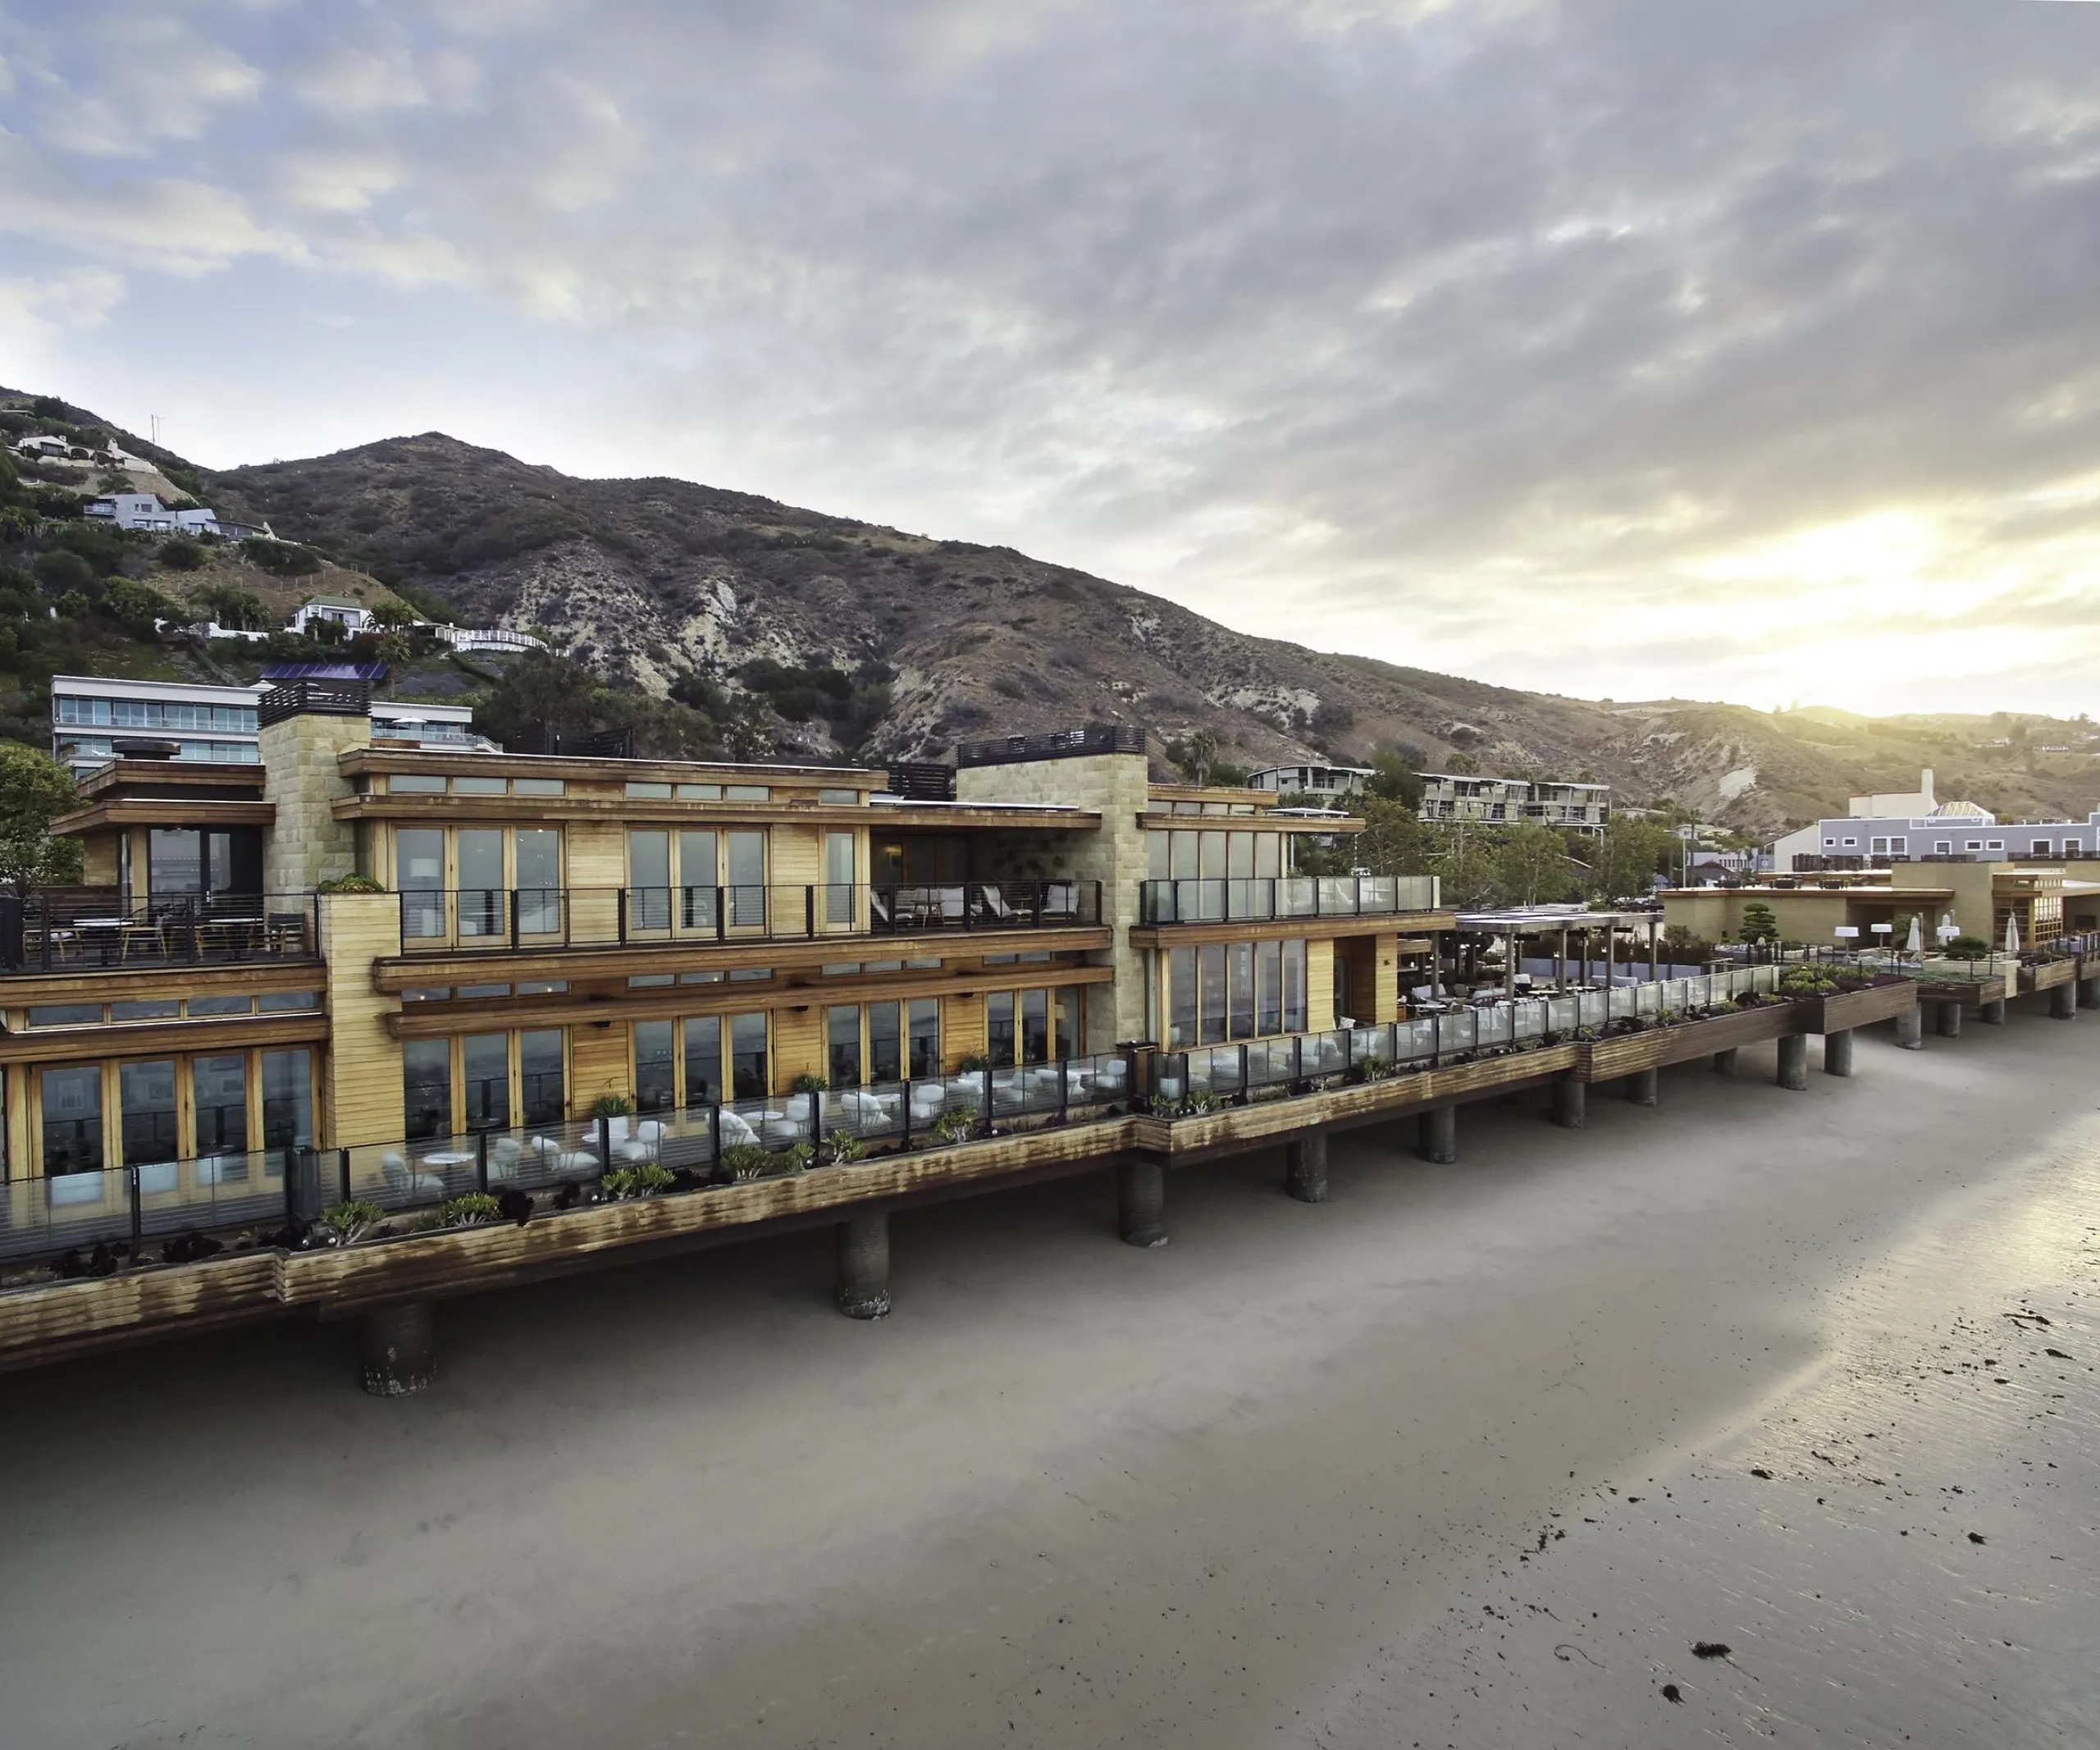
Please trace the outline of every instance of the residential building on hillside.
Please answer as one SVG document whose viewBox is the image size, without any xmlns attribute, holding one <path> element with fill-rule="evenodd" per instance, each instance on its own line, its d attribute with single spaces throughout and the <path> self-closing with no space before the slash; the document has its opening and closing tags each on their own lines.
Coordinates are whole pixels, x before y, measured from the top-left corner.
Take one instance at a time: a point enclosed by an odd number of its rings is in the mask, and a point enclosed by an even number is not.
<svg viewBox="0 0 2100 1750">
<path fill-rule="evenodd" d="M 260 761 L 258 702 L 267 685 L 247 687 L 61 675 L 51 680 L 52 749 L 54 757 L 74 768 L 76 777 L 126 754 L 126 743 L 164 743 L 167 758 L 189 763 L 253 765 Z M 490 749 L 495 745 L 472 734 L 471 707 L 413 701 L 372 701 L 369 706 L 373 738 L 388 742 Z"/>
<path fill-rule="evenodd" d="M 289 628 L 295 633 L 311 636 L 317 623 L 338 626 L 346 636 L 354 637 L 375 629 L 376 624 L 371 610 L 362 603 L 352 598 L 337 595 L 318 595 L 306 601 L 293 615 Z"/>
<path fill-rule="evenodd" d="M 1784 939 L 1820 945 L 1876 945 L 1875 924 L 1890 925 L 1882 941 L 1901 948 L 1911 916 L 1919 918 L 1924 942 L 1935 945 L 1940 928 L 2001 944 L 2009 921 L 2017 925 L 2020 943 L 2029 948 L 2100 927 L 2100 881 L 2086 879 L 2062 862 L 2012 861 L 2002 857 L 1904 862 L 1883 870 L 1837 872 L 1787 884 L 1673 889 L 1663 894 L 1665 922 L 1709 941 L 1738 939 L 1746 907 L 1761 902 L 1771 911 Z M 1851 939 L 1837 936 L 1840 925 L 1856 931 Z"/>
<path fill-rule="evenodd" d="M 267 526 L 249 525 L 221 519 L 209 508 L 199 507 L 172 509 L 164 505 L 158 495 L 148 492 L 112 493 L 88 500 L 82 507 L 83 516 L 107 521 L 126 531 L 168 534 L 184 533 L 232 540 L 275 539 Z"/>
<path fill-rule="evenodd" d="M 1420 774 L 1424 789 L 1418 816 L 1425 822 L 1476 821 L 1492 825 L 1540 824 L 1600 836 L 1609 816 L 1610 788 L 1603 784 L 1435 773 Z"/>
<path fill-rule="evenodd" d="M 863 769 L 542 756 L 393 744 L 361 683 L 306 678 L 253 697 L 254 764 L 116 757 L 83 777 L 80 807 L 56 829 L 82 842 L 89 892 L 0 907 L 7 1172 L 58 1203 L 217 1199 L 214 1213 L 285 1206 L 288 1172 L 325 1172 L 324 1200 L 372 1192 L 396 1207 L 422 1193 L 592 1176 L 614 1162 L 710 1170 L 742 1143 L 819 1142 L 839 1122 L 910 1142 L 952 1112 L 986 1122 L 1134 1099 L 1130 1042 L 1257 1049 L 1339 1024 L 1398 1021 L 1439 933 L 1454 927 L 1431 877 L 1312 878 L 1293 872 L 1302 838 L 1360 830 L 1360 820 L 1280 806 L 1273 793 L 1150 784 L 1143 734 L 1113 727 L 964 746 L 951 800 L 905 799 Z M 354 874 L 380 891 L 331 890 Z"/>
<path fill-rule="evenodd" d="M 1372 769 L 1320 765 L 1305 765 L 1262 769 L 1248 774 L 1247 786 L 1272 792 L 1304 805 L 1332 808 L 1344 808 L 1363 794 L 1366 784 L 1375 774 Z"/>
</svg>

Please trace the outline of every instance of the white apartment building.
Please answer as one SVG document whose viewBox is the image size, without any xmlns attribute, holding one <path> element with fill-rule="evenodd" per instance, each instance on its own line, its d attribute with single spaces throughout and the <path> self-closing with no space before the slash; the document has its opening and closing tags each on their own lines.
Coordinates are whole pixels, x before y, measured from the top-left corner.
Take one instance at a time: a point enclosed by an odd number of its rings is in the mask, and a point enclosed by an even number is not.
<svg viewBox="0 0 2100 1750">
<path fill-rule="evenodd" d="M 1299 806 L 1344 808 L 1363 793 L 1367 782 L 1374 774 L 1372 769 L 1344 767 L 1325 765 L 1304 765 L 1263 769 L 1249 773 L 1246 785 L 1293 798 Z"/>
<path fill-rule="evenodd" d="M 52 679 L 52 750 L 54 756 L 77 775 L 121 756 L 120 742 L 139 741 L 173 744 L 176 759 L 196 763 L 259 764 L 258 701 L 268 686 L 227 686 L 62 675 Z M 375 700 L 369 707 L 375 745 L 468 752 L 495 750 L 495 744 L 472 733 L 470 706 Z"/>
</svg>

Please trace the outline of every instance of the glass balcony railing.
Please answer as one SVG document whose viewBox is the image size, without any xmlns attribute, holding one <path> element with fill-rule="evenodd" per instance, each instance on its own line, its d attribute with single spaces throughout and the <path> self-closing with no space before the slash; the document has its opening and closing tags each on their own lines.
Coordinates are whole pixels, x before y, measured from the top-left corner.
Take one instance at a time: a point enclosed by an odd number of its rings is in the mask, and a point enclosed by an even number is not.
<svg viewBox="0 0 2100 1750">
<path fill-rule="evenodd" d="M 1253 921 L 1401 914 L 1436 910 L 1439 902 L 1439 879 L 1431 875 L 1153 880 L 1141 884 L 1140 922 L 1148 925 Z"/>
<path fill-rule="evenodd" d="M 815 884 L 518 889 L 408 889 L 399 893 L 402 948 L 407 953 L 460 950 L 907 936 L 1097 926 L 1101 921 L 1101 889 L 1098 881 L 1037 880 L 906 885 Z"/>
<path fill-rule="evenodd" d="M 318 957 L 317 896 L 307 893 L 228 893 L 159 898 L 126 905 L 116 900 L 0 898 L 0 972 L 45 974 L 192 966 L 244 965 Z"/>
</svg>

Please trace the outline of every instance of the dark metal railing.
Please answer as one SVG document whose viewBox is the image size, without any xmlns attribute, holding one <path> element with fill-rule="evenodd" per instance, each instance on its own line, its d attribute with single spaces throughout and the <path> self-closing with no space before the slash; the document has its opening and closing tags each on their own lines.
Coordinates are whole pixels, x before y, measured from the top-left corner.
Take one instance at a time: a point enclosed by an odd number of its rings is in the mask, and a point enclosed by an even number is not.
<svg viewBox="0 0 2100 1750">
<path fill-rule="evenodd" d="M 865 937 L 1092 926 L 1101 923 L 1101 889 L 1098 881 L 1041 880 L 900 885 L 816 884 L 514 889 L 411 889 L 400 892 L 401 939 L 404 953 L 535 948 Z"/>
<path fill-rule="evenodd" d="M 0 1258 L 18 1258 L 103 1244 L 129 1246 L 185 1231 L 281 1226 L 290 1211 L 285 1167 L 298 1157 L 290 1149 L 220 1152 L 220 1154 L 13 1181 L 0 1186 Z"/>
<path fill-rule="evenodd" d="M 1107 753 L 1141 754 L 1146 752 L 1144 731 L 1129 726 L 1095 724 L 1077 729 L 965 742 L 956 747 L 956 764 L 961 768 Z"/>
<path fill-rule="evenodd" d="M 93 899 L 0 897 L 0 972 L 45 974 L 189 965 L 231 965 L 317 958 L 319 952 L 317 896 L 308 893 L 218 894 L 150 899 L 130 905 Z"/>
<path fill-rule="evenodd" d="M 1140 921 L 1146 925 L 1204 922 L 1258 921 L 1285 919 L 1381 915 L 1436 910 L 1439 879 L 1431 875 L 1396 876 L 1311 876 L 1150 880 L 1141 884 Z"/>
</svg>

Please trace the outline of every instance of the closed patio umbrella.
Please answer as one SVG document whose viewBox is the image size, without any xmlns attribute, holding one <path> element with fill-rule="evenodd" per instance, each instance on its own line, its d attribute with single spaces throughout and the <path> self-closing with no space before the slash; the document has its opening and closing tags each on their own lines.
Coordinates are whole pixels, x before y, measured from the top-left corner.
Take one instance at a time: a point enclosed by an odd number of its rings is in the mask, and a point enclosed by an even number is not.
<svg viewBox="0 0 2100 1750">
<path fill-rule="evenodd" d="M 2021 948 L 2017 913 L 2008 911 L 2003 950 L 2007 955 L 2016 955 Z"/>
<path fill-rule="evenodd" d="M 1914 913 L 1911 918 L 1909 932 L 1905 947 L 1906 953 L 1915 955 L 1922 953 L 1922 927 L 1921 916 Z"/>
</svg>

